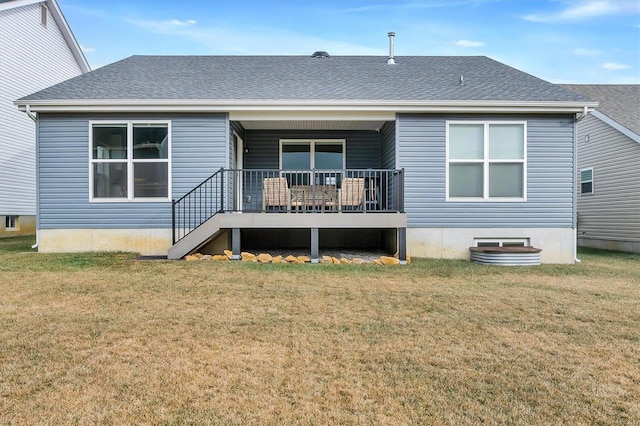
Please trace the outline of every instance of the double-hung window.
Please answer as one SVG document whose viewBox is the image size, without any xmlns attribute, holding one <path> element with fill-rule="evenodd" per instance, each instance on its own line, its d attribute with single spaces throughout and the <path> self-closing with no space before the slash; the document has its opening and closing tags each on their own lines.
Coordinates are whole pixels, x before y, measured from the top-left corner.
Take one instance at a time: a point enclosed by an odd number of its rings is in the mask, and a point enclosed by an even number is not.
<svg viewBox="0 0 640 426">
<path fill-rule="evenodd" d="M 594 168 L 588 168 L 580 170 L 580 179 L 581 195 L 591 194 L 595 193 L 594 192 Z"/>
<path fill-rule="evenodd" d="M 524 201 L 526 197 L 526 122 L 489 122 L 467 121 L 448 121 L 447 126 L 447 200 L 458 201 Z"/>
<path fill-rule="evenodd" d="M 134 122 L 90 122 L 90 197 L 92 201 L 121 201 L 125 200 L 146 201 L 168 200 L 170 192 L 170 149 L 171 127 L 169 122 L 138 121 Z"/>
</svg>

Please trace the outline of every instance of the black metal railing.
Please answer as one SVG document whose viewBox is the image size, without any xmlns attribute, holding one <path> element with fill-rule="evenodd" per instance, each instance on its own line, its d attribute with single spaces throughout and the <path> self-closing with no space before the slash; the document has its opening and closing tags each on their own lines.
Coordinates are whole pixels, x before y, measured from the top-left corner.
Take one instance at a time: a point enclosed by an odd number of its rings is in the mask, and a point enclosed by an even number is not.
<svg viewBox="0 0 640 426">
<path fill-rule="evenodd" d="M 225 205 L 225 169 L 220 169 L 186 194 L 179 199 L 172 202 L 172 223 L 173 233 L 172 233 L 173 245 L 216 214 L 224 211 Z"/>
<path fill-rule="evenodd" d="M 225 211 L 252 212 L 328 213 L 347 212 L 404 212 L 404 187 L 403 170 L 369 169 L 319 170 L 299 169 L 301 170 L 245 169 L 241 170 L 223 170 L 231 184 L 224 190 L 228 192 L 225 197 L 229 202 Z"/>
<path fill-rule="evenodd" d="M 263 169 L 220 169 L 195 188 L 173 203 L 173 233 L 174 243 L 183 238 L 217 213 L 226 212 L 299 213 L 349 213 L 404 212 L 404 170 L 370 169 L 314 170 L 305 169 L 295 170 Z"/>
</svg>

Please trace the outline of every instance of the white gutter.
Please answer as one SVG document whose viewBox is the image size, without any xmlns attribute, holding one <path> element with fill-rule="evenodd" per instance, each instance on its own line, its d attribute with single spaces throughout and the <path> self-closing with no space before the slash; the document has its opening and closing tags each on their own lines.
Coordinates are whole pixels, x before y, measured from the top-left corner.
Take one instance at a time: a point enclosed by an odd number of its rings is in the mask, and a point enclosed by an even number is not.
<svg viewBox="0 0 640 426">
<path fill-rule="evenodd" d="M 513 113 L 555 113 L 582 113 L 590 110 L 597 106 L 596 102 L 587 103 L 583 102 L 501 101 L 426 101 L 404 100 L 383 101 L 361 100 L 213 100 L 173 100 L 169 99 L 117 100 L 74 99 L 72 100 L 39 100 L 15 101 L 14 104 L 24 111 L 28 102 L 32 111 L 41 112 L 233 112 L 237 111 L 252 112 L 278 111 L 283 112 L 292 111 L 301 112 L 342 111 L 410 113 L 432 112 Z"/>
</svg>

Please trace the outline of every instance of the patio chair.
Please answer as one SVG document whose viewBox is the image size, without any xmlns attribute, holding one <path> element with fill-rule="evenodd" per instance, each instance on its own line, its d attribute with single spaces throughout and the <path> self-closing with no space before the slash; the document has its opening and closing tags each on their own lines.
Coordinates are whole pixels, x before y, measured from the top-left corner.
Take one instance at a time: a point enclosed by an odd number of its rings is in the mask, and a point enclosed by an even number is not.
<svg viewBox="0 0 640 426">
<path fill-rule="evenodd" d="M 341 187 L 338 191 L 339 212 L 344 207 L 350 207 L 355 210 L 358 206 L 364 206 L 365 197 L 364 182 L 364 178 L 343 178 Z"/>
<path fill-rule="evenodd" d="M 291 195 L 289 190 L 287 181 L 285 177 L 278 177 L 274 178 L 263 178 L 263 211 L 267 211 L 268 207 L 276 207 L 280 208 L 285 207 L 289 211 L 291 207 Z"/>
</svg>

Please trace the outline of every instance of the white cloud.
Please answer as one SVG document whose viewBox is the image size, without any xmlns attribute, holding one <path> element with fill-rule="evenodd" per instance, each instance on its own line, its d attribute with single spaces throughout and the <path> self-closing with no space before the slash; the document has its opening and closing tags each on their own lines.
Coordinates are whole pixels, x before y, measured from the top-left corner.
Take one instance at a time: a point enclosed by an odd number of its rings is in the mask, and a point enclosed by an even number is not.
<svg viewBox="0 0 640 426">
<path fill-rule="evenodd" d="M 457 46 L 464 47 L 477 47 L 484 46 L 486 42 L 478 41 L 474 41 L 462 39 L 463 40 L 459 40 L 455 43 Z"/>
<path fill-rule="evenodd" d="M 174 26 L 183 26 L 194 25 L 198 22 L 196 20 L 192 20 L 182 21 L 176 19 L 172 19 L 172 20 L 160 22 L 162 24 Z"/>
<path fill-rule="evenodd" d="M 567 5 L 564 9 L 554 13 L 550 13 L 532 14 L 524 16 L 524 19 L 535 22 L 577 21 L 602 16 L 621 14 L 636 14 L 640 13 L 640 3 L 636 0 L 591 0 L 569 1 L 565 0 L 562 2 Z"/>
<path fill-rule="evenodd" d="M 602 68 L 609 70 L 621 70 L 628 69 L 632 66 L 626 64 L 622 64 L 611 62 L 607 62 L 602 65 Z"/>
<path fill-rule="evenodd" d="M 575 48 L 572 53 L 577 56 L 595 56 L 601 54 L 602 52 L 598 50 L 589 49 L 585 48 Z"/>
<path fill-rule="evenodd" d="M 96 49 L 92 47 L 86 47 L 82 45 L 80 45 L 82 52 L 87 53 L 91 53 L 96 51 Z"/>
</svg>

